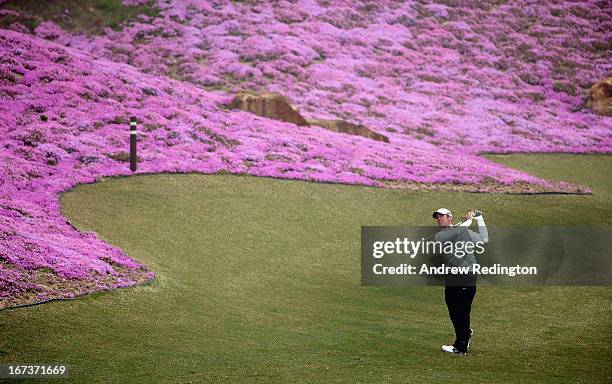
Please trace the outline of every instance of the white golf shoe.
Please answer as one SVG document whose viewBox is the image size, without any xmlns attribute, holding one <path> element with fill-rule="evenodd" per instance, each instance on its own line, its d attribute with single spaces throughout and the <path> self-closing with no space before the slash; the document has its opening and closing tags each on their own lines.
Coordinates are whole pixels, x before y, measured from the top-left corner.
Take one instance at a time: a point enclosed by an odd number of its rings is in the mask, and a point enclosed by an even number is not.
<svg viewBox="0 0 612 384">
<path fill-rule="evenodd" d="M 451 345 L 443 345 L 441 348 L 442 351 L 446 353 L 449 353 L 459 355 L 463 355 L 466 353 L 460 351 L 453 346 Z"/>
<path fill-rule="evenodd" d="M 474 334 L 473 329 L 470 328 L 470 337 L 468 340 L 466 351 L 461 351 L 452 345 L 444 345 L 440 348 L 443 352 L 448 353 L 460 355 L 465 355 L 469 349 L 470 347 L 471 341 L 473 334 Z"/>
<path fill-rule="evenodd" d="M 468 341 L 467 346 L 468 352 L 471 344 L 471 343 L 474 332 L 472 328 L 470 328 L 470 337 Z"/>
</svg>

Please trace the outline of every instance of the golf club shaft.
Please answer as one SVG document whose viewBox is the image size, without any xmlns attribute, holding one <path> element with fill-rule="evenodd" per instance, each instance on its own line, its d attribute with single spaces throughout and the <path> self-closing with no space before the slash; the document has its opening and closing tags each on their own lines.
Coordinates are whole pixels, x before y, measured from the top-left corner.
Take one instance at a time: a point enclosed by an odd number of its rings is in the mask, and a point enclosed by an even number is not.
<svg viewBox="0 0 612 384">
<path fill-rule="evenodd" d="M 475 209 L 471 211 L 473 215 L 473 217 L 481 216 L 482 214 L 482 212 L 478 210 Z M 468 220 L 464 220 L 452 226 L 451 229 L 453 229 L 458 226 L 459 226 L 467 221 Z M 428 240 L 434 237 L 436 235 L 434 234 L 424 239 L 423 240 L 423 241 Z"/>
</svg>

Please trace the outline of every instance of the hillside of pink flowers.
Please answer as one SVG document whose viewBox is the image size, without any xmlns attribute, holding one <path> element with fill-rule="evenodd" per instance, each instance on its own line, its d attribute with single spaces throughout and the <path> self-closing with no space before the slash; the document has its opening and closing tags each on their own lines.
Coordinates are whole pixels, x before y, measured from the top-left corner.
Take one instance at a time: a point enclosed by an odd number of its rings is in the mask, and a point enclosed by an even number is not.
<svg viewBox="0 0 612 384">
<path fill-rule="evenodd" d="M 346 2 L 340 1 L 252 2 L 159 0 L 160 16 L 131 23 L 120 31 L 108 30 L 100 36 L 70 35 L 51 22 L 44 22 L 32 33 L 17 23 L 0 33 L 0 308 L 136 284 L 152 279 L 154 274 L 93 234 L 75 230 L 60 213 L 58 195 L 80 183 L 92 183 L 103 177 L 132 174 L 126 162 L 129 145 L 128 120 L 133 115 L 139 119 L 139 173 L 184 172 L 248 174 L 281 178 L 414 189 L 444 189 L 483 192 L 535 193 L 540 192 L 589 193 L 586 187 L 544 180 L 482 159 L 478 153 L 539 152 L 611 153 L 612 122 L 581 107 L 586 87 L 612 73 L 610 50 L 612 15 L 604 2 L 496 2 L 441 1 L 437 2 Z M 288 96 L 306 118 L 340 118 L 365 125 L 390 137 L 390 144 L 333 132 L 316 127 L 299 127 L 226 108 L 234 92 L 245 89 L 275 91 Z"/>
<path fill-rule="evenodd" d="M 285 1 L 267 2 L 159 0 L 160 17 L 131 25 L 118 32 L 109 30 L 105 35 L 93 38 L 64 36 L 49 26 L 37 31 L 40 35 L 101 55 L 116 62 L 125 62 L 146 72 L 185 80 L 222 94 L 231 94 L 244 89 L 276 91 L 288 96 L 305 115 L 316 118 L 341 118 L 360 123 L 389 136 L 393 140 L 413 139 L 470 152 L 607 152 L 611 149 L 610 121 L 585 113 L 572 112 L 581 105 L 584 88 L 612 73 L 612 5 L 604 1 L 465 1 L 459 0 L 425 1 Z"/>
</svg>

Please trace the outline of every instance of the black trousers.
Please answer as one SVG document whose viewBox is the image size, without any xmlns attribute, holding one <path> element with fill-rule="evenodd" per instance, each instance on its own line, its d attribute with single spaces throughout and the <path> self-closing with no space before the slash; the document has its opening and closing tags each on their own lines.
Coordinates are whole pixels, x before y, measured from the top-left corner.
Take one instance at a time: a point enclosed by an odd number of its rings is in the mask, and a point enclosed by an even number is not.
<svg viewBox="0 0 612 384">
<path fill-rule="evenodd" d="M 445 286 L 445 300 L 448 310 L 455 332 L 456 338 L 454 343 L 454 347 L 463 352 L 467 352 L 467 347 L 470 336 L 470 317 L 471 307 L 476 291 L 476 285 L 472 286 Z"/>
</svg>

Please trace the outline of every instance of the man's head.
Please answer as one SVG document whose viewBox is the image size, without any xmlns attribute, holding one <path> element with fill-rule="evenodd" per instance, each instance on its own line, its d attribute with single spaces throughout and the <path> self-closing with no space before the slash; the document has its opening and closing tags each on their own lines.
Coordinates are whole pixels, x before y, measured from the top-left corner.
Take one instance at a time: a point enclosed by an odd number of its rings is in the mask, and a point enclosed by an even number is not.
<svg viewBox="0 0 612 384">
<path fill-rule="evenodd" d="M 452 225 L 452 212 L 449 210 L 445 208 L 440 208 L 434 212 L 432 216 L 440 227 L 447 227 Z"/>
</svg>

